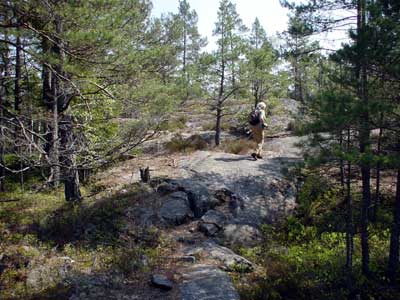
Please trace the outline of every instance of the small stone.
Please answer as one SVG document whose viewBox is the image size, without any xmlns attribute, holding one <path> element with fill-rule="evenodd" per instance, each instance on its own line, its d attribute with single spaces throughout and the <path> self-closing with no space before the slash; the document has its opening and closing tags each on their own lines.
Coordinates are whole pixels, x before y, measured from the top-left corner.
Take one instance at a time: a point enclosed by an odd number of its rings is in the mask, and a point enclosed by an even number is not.
<svg viewBox="0 0 400 300">
<path fill-rule="evenodd" d="M 170 290 L 173 288 L 173 284 L 166 276 L 158 274 L 153 274 L 151 278 L 151 283 L 158 287 L 165 290 Z"/>
<path fill-rule="evenodd" d="M 207 236 L 211 237 L 215 235 L 219 230 L 219 228 L 214 224 L 204 223 L 200 223 L 199 228 L 199 230 L 205 234 Z"/>
</svg>

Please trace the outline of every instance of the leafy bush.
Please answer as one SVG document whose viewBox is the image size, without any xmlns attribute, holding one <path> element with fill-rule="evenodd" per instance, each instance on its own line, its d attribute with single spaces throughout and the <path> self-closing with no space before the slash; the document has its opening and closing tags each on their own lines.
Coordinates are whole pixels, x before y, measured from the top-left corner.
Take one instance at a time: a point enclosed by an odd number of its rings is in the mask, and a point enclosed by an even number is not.
<svg viewBox="0 0 400 300">
<path fill-rule="evenodd" d="M 298 203 L 298 209 L 297 211 L 299 216 L 303 217 L 305 222 L 307 223 L 319 218 L 323 213 L 331 210 L 338 205 L 339 201 L 337 191 L 331 187 L 325 179 L 321 177 L 311 175 L 307 177 L 299 192 L 297 201 Z"/>
</svg>

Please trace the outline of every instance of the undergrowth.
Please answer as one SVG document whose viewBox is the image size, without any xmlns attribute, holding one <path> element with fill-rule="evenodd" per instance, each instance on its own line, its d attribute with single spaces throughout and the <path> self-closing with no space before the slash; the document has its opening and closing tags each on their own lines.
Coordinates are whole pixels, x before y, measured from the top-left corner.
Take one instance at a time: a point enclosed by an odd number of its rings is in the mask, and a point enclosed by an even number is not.
<svg viewBox="0 0 400 300">
<path fill-rule="evenodd" d="M 378 213 L 377 221 L 370 224 L 369 232 L 370 252 L 370 267 L 373 275 L 368 279 L 361 274 L 361 253 L 359 236 L 355 235 L 354 242 L 353 274 L 349 275 L 345 268 L 346 254 L 344 209 L 340 191 L 320 177 L 310 176 L 306 180 L 298 196 L 298 213 L 294 216 L 289 217 L 280 226 L 264 225 L 262 229 L 264 241 L 260 247 L 238 249 L 240 254 L 262 265 L 257 271 L 249 275 L 237 274 L 233 277 L 243 300 L 286 299 L 394 299 L 399 299 L 400 292 L 399 285 L 389 284 L 385 274 L 389 245 L 390 208 L 382 206 Z M 354 192 L 353 197 L 355 212 L 360 204 L 360 195 Z M 357 225 L 359 216 L 354 216 Z"/>
<path fill-rule="evenodd" d="M 149 200 L 149 190 L 143 189 L 141 185 L 132 185 L 126 194 L 96 200 L 85 199 L 81 205 L 66 203 L 59 190 L 36 193 L 29 193 L 18 191 L 2 194 L 0 198 L 14 201 L 0 203 L 0 299 L 67 299 L 71 289 L 67 282 L 79 280 L 80 277 L 97 276 L 96 274 L 122 274 L 126 278 L 134 278 L 149 271 L 158 263 L 166 242 L 156 228 L 141 229 L 137 231 L 132 227 L 127 231 L 126 209 L 144 197 Z"/>
</svg>

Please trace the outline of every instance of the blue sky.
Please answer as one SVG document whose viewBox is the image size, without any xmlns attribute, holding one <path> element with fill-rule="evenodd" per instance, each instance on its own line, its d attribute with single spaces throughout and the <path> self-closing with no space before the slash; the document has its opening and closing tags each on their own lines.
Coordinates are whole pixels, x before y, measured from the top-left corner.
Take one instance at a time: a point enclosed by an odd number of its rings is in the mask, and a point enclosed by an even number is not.
<svg viewBox="0 0 400 300">
<path fill-rule="evenodd" d="M 230 0 L 237 5 L 236 6 L 237 10 L 245 25 L 250 28 L 257 16 L 270 37 L 278 31 L 282 31 L 286 29 L 287 25 L 287 15 L 288 11 L 280 6 L 279 0 Z M 217 17 L 217 12 L 219 5 L 219 0 L 189 0 L 190 7 L 196 10 L 199 19 L 198 24 L 199 32 L 208 39 L 209 43 L 207 50 L 210 50 L 214 48 L 214 38 L 212 37 L 212 33 Z M 179 0 L 153 0 L 153 10 L 152 15 L 158 17 L 163 13 L 170 12 L 177 13 Z"/>
<path fill-rule="evenodd" d="M 288 10 L 280 6 L 279 0 L 231 0 L 231 2 L 236 4 L 237 11 L 245 24 L 249 29 L 257 16 L 269 36 L 275 36 L 277 32 L 281 32 L 287 29 L 288 14 Z M 207 37 L 209 43 L 205 50 L 209 51 L 215 49 L 215 39 L 212 34 L 217 17 L 217 12 L 220 0 L 188 0 L 191 8 L 196 10 L 199 19 L 198 26 L 200 34 Z M 153 4 L 152 16 L 158 17 L 163 13 L 172 12 L 176 13 L 178 10 L 179 0 L 152 0 Z M 320 35 L 316 37 L 324 47 L 333 49 L 339 47 L 341 42 L 346 40 L 346 31 L 332 33 L 328 36 L 324 35 Z M 332 42 L 333 39 L 337 41 Z"/>
</svg>

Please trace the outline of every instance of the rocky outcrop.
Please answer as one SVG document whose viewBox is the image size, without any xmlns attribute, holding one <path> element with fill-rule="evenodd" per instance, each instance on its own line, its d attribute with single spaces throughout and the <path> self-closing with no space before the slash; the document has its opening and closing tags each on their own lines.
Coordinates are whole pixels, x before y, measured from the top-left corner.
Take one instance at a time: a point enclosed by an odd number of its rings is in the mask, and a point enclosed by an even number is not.
<svg viewBox="0 0 400 300">
<path fill-rule="evenodd" d="M 199 223 L 199 230 L 205 234 L 207 236 L 213 236 L 219 231 L 223 228 L 225 220 L 225 215 L 221 212 L 214 210 L 209 210 L 201 219 Z"/>
<path fill-rule="evenodd" d="M 165 222 L 171 225 L 180 225 L 185 223 L 190 220 L 193 215 L 192 211 L 190 210 L 189 201 L 186 193 L 182 192 L 175 192 L 169 195 L 168 195 L 160 210 L 160 215 Z"/>
<path fill-rule="evenodd" d="M 180 300 L 239 300 L 240 298 L 232 283 L 232 282 L 227 274 L 214 266 L 206 265 L 197 265 L 197 266 L 190 268 L 187 272 L 183 274 L 183 281 L 179 286 L 181 295 Z"/>
<path fill-rule="evenodd" d="M 217 198 L 221 201 L 228 202 L 229 213 L 227 215 L 227 223 L 232 225 L 224 229 L 224 236 L 233 244 L 237 241 L 244 245 L 248 245 L 258 241 L 260 225 L 264 223 L 273 223 L 290 214 L 295 209 L 295 198 L 296 190 L 294 184 L 285 178 L 282 170 L 298 160 L 295 156 L 287 159 L 273 157 L 255 161 L 248 156 L 202 151 L 197 151 L 190 160 L 182 161 L 182 175 L 188 177 L 188 181 L 201 182 L 210 190 L 216 191 Z"/>
<path fill-rule="evenodd" d="M 194 217 L 199 218 L 203 216 L 207 211 L 213 208 L 219 204 L 219 200 L 211 195 L 207 186 L 198 181 L 196 181 L 189 179 L 179 179 L 171 181 L 171 184 L 178 186 L 180 190 L 184 191 L 187 194 L 190 205 L 191 210 L 193 211 Z"/>
</svg>

